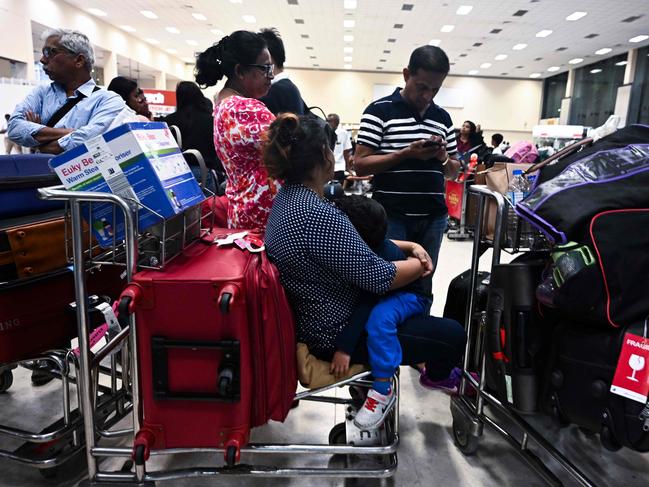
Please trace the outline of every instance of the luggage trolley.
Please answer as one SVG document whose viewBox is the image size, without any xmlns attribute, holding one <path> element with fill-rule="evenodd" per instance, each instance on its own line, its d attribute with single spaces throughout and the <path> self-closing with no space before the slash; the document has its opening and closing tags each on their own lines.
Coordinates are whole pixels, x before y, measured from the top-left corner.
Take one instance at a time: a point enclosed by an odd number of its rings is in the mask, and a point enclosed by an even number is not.
<svg viewBox="0 0 649 487">
<path fill-rule="evenodd" d="M 466 312 L 466 325 L 468 338 L 463 362 L 463 374 L 458 395 L 451 398 L 450 407 L 453 419 L 452 429 L 456 446 L 466 455 L 472 455 L 477 449 L 485 424 L 501 435 L 543 479 L 551 485 L 562 485 L 560 480 L 529 447 L 532 442 L 550 456 L 580 485 L 595 486 L 593 482 L 560 452 L 556 449 L 527 421 L 508 404 L 503 402 L 486 390 L 485 322 L 473 323 L 475 290 L 478 283 L 478 266 L 480 257 L 488 247 L 493 247 L 492 266 L 500 264 L 500 254 L 503 247 L 512 243 L 512 235 L 506 235 L 505 228 L 507 215 L 512 211 L 509 203 L 502 194 L 493 191 L 482 185 L 474 185 L 468 190 L 478 198 L 478 210 L 472 252 L 470 289 Z M 484 237 L 484 219 L 486 202 L 494 198 L 497 208 L 493 242 L 488 242 Z M 474 346 L 479 346 L 479 363 L 480 377 L 479 382 L 467 372 Z M 470 398 L 465 392 L 468 383 L 477 390 L 476 398 Z M 484 409 L 486 404 L 492 408 L 494 415 Z M 517 250 L 516 235 L 512 247 Z M 521 225 L 517 225 L 517 231 L 519 238 Z M 503 244 L 504 237 L 508 241 Z M 473 330 L 479 324 L 479 329 Z"/>
<path fill-rule="evenodd" d="M 353 417 L 364 401 L 363 390 L 372 387 L 366 371 L 329 385 L 296 393 L 295 400 L 322 402 L 345 406 L 345 422 L 335 425 L 329 434 L 328 443 L 306 444 L 249 443 L 239 451 L 244 454 L 291 455 L 334 455 L 333 459 L 344 460 L 344 465 L 330 461 L 326 467 L 249 465 L 235 462 L 236 452 L 228 448 L 174 448 L 145 450 L 144 445 L 135 445 L 135 438 L 143 423 L 140 384 L 136 323 L 134 315 L 120 316 L 123 327 L 118 337 L 113 338 L 94 358 L 89 352 L 89 322 L 86 301 L 87 289 L 84 270 L 90 265 L 124 265 L 128 283 L 139 268 L 163 268 L 166 263 L 202 234 L 201 225 L 210 220 L 208 215 L 201 215 L 201 205 L 186 210 L 181 214 L 156 226 L 152 231 L 140 234 L 137 227 L 137 211 L 130 206 L 134 203 L 109 193 L 67 191 L 62 186 L 40 189 L 41 198 L 68 201 L 70 208 L 76 295 L 80 353 L 78 378 L 80 401 L 84 425 L 85 445 L 89 479 L 79 485 L 153 485 L 155 481 L 192 477 L 209 477 L 223 475 L 270 477 L 370 477 L 381 478 L 393 476 L 397 467 L 399 374 L 393 378 L 393 387 L 397 394 L 397 402 L 380 430 L 362 431 L 353 426 Z M 132 427 L 113 433 L 128 437 L 129 444 L 123 447 L 99 446 L 97 439 L 99 421 L 94 409 L 93 366 L 126 339 L 128 358 L 122 373 L 127 379 L 130 403 L 132 407 Z M 113 219 L 118 212 L 123 213 L 125 239 L 105 251 L 91 245 L 83 247 L 82 205 L 88 205 L 91 212 L 93 203 L 110 203 L 114 205 Z M 168 456 L 189 453 L 222 453 L 225 465 L 217 467 L 199 467 L 174 470 L 146 471 L 148 457 Z M 104 458 L 122 458 L 126 461 L 120 471 L 102 471 L 97 463 Z M 336 388 L 350 385 L 350 398 L 334 397 L 323 395 Z M 372 464 L 356 464 L 355 458 L 371 458 Z"/>
</svg>

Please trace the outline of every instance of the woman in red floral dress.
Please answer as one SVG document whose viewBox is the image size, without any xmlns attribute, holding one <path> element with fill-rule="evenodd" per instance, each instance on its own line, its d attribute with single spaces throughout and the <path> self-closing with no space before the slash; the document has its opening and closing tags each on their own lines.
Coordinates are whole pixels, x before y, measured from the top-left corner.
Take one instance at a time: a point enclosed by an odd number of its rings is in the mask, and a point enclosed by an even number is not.
<svg viewBox="0 0 649 487">
<path fill-rule="evenodd" d="M 245 31 L 236 31 L 218 42 L 199 55 L 196 65 L 196 82 L 202 86 L 212 86 L 225 76 L 227 80 L 224 87 L 218 94 L 214 114 L 214 143 L 218 157 L 222 162 L 228 178 L 226 194 L 229 201 L 228 214 L 228 227 L 233 228 L 265 228 L 272 201 L 280 186 L 278 182 L 269 177 L 262 163 L 261 154 L 262 136 L 275 117 L 259 99 L 267 93 L 273 78 L 273 65 L 264 39 L 256 33 Z"/>
</svg>

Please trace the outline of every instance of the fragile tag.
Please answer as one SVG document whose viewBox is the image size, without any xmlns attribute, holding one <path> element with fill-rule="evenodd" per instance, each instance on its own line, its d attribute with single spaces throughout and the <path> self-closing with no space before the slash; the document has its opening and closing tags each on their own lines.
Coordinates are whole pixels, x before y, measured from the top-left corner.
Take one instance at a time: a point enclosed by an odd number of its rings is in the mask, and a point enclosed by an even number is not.
<svg viewBox="0 0 649 487">
<path fill-rule="evenodd" d="M 630 333 L 626 333 L 624 337 L 623 343 L 610 391 L 615 394 L 646 404 L 649 393 L 649 338 L 645 338 L 641 336 Z"/>
</svg>

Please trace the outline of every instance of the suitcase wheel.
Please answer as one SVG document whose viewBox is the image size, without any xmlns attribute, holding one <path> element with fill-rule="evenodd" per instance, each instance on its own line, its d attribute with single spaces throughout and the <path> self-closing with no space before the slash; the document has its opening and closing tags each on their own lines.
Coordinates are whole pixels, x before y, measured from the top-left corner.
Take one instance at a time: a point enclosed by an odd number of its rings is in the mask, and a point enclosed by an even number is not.
<svg viewBox="0 0 649 487">
<path fill-rule="evenodd" d="M 228 466 L 234 466 L 236 462 L 237 454 L 237 447 L 235 446 L 228 446 L 225 453 L 225 461 Z"/>
<path fill-rule="evenodd" d="M 219 303 L 219 307 L 222 313 L 226 314 L 229 312 L 230 304 L 232 298 L 232 294 L 230 293 L 223 293 L 221 296 Z"/>
<path fill-rule="evenodd" d="M 346 423 L 342 422 L 335 425 L 330 432 L 328 440 L 330 445 L 343 445 L 347 444 L 346 433 Z"/>
<path fill-rule="evenodd" d="M 140 444 L 136 446 L 134 455 L 134 459 L 135 465 L 144 465 L 145 463 L 145 449 L 146 451 L 145 445 Z"/>
<path fill-rule="evenodd" d="M 13 374 L 11 368 L 3 369 L 0 375 L 0 393 L 6 392 L 11 386 L 13 382 Z"/>
</svg>

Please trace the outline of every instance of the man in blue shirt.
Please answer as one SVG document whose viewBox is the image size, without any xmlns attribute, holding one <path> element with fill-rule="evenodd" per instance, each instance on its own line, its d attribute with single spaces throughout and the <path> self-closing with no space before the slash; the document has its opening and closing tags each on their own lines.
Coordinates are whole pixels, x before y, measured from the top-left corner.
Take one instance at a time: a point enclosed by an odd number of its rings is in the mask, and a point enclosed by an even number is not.
<svg viewBox="0 0 649 487">
<path fill-rule="evenodd" d="M 125 104 L 119 95 L 99 88 L 91 77 L 91 72 L 94 62 L 94 52 L 89 40 L 84 34 L 76 31 L 60 29 L 46 31 L 43 37 L 45 42 L 42 52 L 41 62 L 45 72 L 53 82 L 36 88 L 17 106 L 8 123 L 8 135 L 11 140 L 23 146 L 37 148 L 40 152 L 58 154 L 81 144 L 91 138 L 105 132 L 115 118 L 124 108 Z"/>
</svg>

